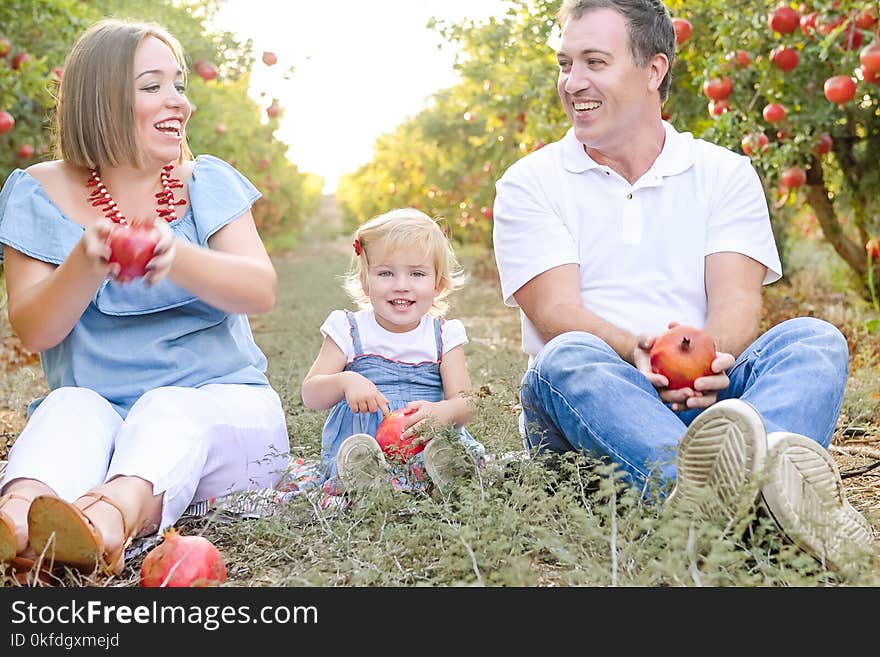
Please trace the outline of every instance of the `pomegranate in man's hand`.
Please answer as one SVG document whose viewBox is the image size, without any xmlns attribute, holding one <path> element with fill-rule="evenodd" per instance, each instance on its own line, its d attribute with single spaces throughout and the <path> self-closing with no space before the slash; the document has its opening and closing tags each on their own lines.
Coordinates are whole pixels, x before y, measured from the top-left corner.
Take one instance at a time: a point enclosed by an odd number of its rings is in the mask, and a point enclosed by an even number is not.
<svg viewBox="0 0 880 657">
<path fill-rule="evenodd" d="M 109 243 L 111 251 L 109 262 L 121 264 L 121 269 L 118 276 L 125 279 L 141 277 L 146 273 L 146 267 L 153 256 L 154 250 L 158 243 L 158 235 L 152 226 L 144 224 L 138 225 L 124 225 L 116 226 L 111 233 Z"/>
<path fill-rule="evenodd" d="M 140 573 L 140 587 L 197 587 L 214 586 L 227 581 L 227 572 L 225 562 L 217 548 L 207 539 L 201 536 L 181 535 L 175 528 L 169 528 L 163 534 L 163 541 L 149 552 L 143 561 Z"/>
<path fill-rule="evenodd" d="M 425 447 L 424 443 L 413 445 L 414 436 L 405 439 L 401 437 L 404 430 L 404 419 L 418 409 L 408 409 L 404 408 L 387 413 L 378 426 L 375 438 L 386 457 L 395 461 L 404 461 L 421 452 Z"/>
<path fill-rule="evenodd" d="M 651 370 L 666 377 L 669 382 L 668 389 L 692 388 L 695 380 L 703 376 L 712 375 L 711 365 L 717 355 L 713 338 L 694 326 L 677 325 L 656 338 L 650 351 Z"/>
</svg>

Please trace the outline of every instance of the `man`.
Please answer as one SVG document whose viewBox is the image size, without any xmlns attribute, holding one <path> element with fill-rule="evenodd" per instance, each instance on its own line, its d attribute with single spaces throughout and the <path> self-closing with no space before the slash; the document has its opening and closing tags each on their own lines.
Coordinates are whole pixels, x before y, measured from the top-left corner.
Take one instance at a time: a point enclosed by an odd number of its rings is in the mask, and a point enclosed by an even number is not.
<svg viewBox="0 0 880 657">
<path fill-rule="evenodd" d="M 566 0 L 561 6 L 558 93 L 572 126 L 564 137 L 513 164 L 496 184 L 494 245 L 505 303 L 521 309 L 523 347 L 530 357 L 521 392 L 525 447 L 534 452 L 576 450 L 618 462 L 633 483 L 646 486 L 654 475 L 676 484 L 670 499 L 699 514 L 721 513 L 729 520 L 744 516 L 760 498 L 789 537 L 832 567 L 846 565 L 852 552 L 872 548 L 871 525 L 847 503 L 837 468 L 827 452 L 841 405 L 848 369 L 847 342 L 834 326 L 811 317 L 788 320 L 758 336 L 762 287 L 779 279 L 782 274 L 761 183 L 748 158 L 677 131 L 660 116 L 668 92 L 675 42 L 670 15 L 660 0 Z M 710 375 L 697 379 L 692 388 L 669 390 L 667 378 L 652 372 L 648 353 L 655 338 L 673 323 L 697 326 L 713 336 L 717 351 Z"/>
</svg>

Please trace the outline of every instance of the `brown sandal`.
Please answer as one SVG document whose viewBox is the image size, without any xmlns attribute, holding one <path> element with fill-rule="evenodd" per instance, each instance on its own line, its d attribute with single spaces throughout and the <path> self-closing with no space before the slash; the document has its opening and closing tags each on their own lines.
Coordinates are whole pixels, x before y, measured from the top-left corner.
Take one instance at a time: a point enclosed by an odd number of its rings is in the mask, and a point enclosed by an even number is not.
<svg viewBox="0 0 880 657">
<path fill-rule="evenodd" d="M 2 511 L 2 507 L 11 499 L 18 499 L 30 503 L 30 499 L 14 493 L 8 493 L 0 497 L 0 563 L 12 562 L 16 557 L 18 551 L 14 524 L 7 514 Z"/>
<path fill-rule="evenodd" d="M 131 539 L 123 511 L 118 504 L 105 495 L 89 492 L 80 497 L 91 499 L 85 502 L 71 503 L 51 495 L 38 496 L 32 502 L 28 516 L 30 544 L 38 554 L 45 554 L 47 559 L 73 567 L 81 571 L 90 573 L 100 568 L 105 574 L 121 574 L 124 566 L 124 551 Z M 122 547 L 114 554 L 105 556 L 105 545 L 100 531 L 83 512 L 97 502 L 106 502 L 118 511 L 122 520 L 124 541 Z"/>
</svg>

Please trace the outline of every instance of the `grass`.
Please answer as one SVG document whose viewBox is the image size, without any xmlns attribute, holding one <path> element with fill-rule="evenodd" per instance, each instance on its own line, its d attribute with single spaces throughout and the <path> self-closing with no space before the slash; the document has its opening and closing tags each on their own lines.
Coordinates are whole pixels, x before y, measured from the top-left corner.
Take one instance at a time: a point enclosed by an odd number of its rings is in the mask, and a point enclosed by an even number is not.
<svg viewBox="0 0 880 657">
<path fill-rule="evenodd" d="M 402 494 L 385 489 L 363 497 L 349 511 L 324 510 L 303 494 L 268 518 L 228 521 L 219 516 L 185 521 L 182 531 L 203 534 L 222 550 L 228 565 L 228 586 L 281 587 L 549 586 L 642 587 L 673 586 L 798 587 L 880 586 L 876 557 L 867 556 L 849 573 L 834 573 L 783 540 L 771 522 L 758 510 L 731 531 L 711 522 L 692 525 L 680 517 L 660 514 L 660 505 L 621 483 L 618 472 L 608 466 L 574 454 L 556 459 L 494 459 L 474 480 L 461 482 L 446 495 Z M 255 337 L 269 359 L 268 375 L 286 407 L 292 455 L 317 459 L 324 413 L 305 409 L 299 396 L 300 384 L 321 344 L 318 328 L 331 310 L 349 305 L 338 283 L 348 261 L 348 242 L 303 240 L 293 252 L 274 255 L 280 279 L 276 309 L 251 319 Z M 450 316 L 463 319 L 471 338 L 466 351 L 476 394 L 476 410 L 468 428 L 495 457 L 523 449 L 518 433 L 518 384 L 527 360 L 519 347 L 519 315 L 501 304 L 490 252 L 466 249 L 462 257 L 473 278 L 451 301 Z M 877 444 L 877 363 L 869 335 L 859 333 L 873 315 L 861 306 L 845 316 L 854 351 L 854 366 L 835 443 L 840 447 Z M 10 414 L 19 413 L 44 384 L 37 368 L 32 364 L 11 369 L 0 381 Z M 878 528 L 876 471 L 846 478 L 852 501 Z M 795 282 L 771 292 L 767 321 L 776 321 L 786 314 L 804 313 Z M 64 585 L 135 586 L 142 556 L 129 561 L 122 578 L 98 582 L 68 573 L 61 578 Z M 857 453 L 834 452 L 843 471 L 858 470 L 866 462 Z M 813 310 L 821 317 L 825 302 L 815 301 Z"/>
</svg>

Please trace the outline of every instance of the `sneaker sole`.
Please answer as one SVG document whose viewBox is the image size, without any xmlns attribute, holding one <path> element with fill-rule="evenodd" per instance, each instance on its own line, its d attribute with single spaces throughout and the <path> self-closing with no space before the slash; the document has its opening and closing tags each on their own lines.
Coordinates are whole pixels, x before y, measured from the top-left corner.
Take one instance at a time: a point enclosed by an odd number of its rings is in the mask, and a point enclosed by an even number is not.
<svg viewBox="0 0 880 657">
<path fill-rule="evenodd" d="M 343 441 L 337 454 L 337 471 L 339 478 L 347 490 L 356 490 L 369 488 L 377 485 L 382 479 L 385 473 L 385 459 L 377 442 L 370 436 L 366 434 L 356 434 Z"/>
<path fill-rule="evenodd" d="M 423 461 L 426 472 L 436 486 L 441 489 L 450 484 L 458 477 L 470 473 L 470 464 L 466 462 L 466 455 L 452 445 L 444 442 L 440 442 L 435 438 L 428 443 L 423 452 Z"/>
<path fill-rule="evenodd" d="M 768 511 L 783 531 L 796 545 L 815 556 L 832 569 L 839 569 L 849 565 L 855 555 L 872 551 L 874 546 L 873 531 L 867 520 L 847 501 L 837 466 L 830 454 L 816 442 L 800 434 L 786 434 L 781 442 L 772 448 L 768 459 L 769 476 L 762 489 L 762 496 Z"/>
<path fill-rule="evenodd" d="M 741 518 L 753 507 L 760 491 L 760 484 L 756 475 L 761 472 L 767 452 L 766 433 L 760 414 L 749 404 L 740 400 L 722 400 L 704 411 L 694 419 L 680 443 L 678 452 L 676 485 L 667 503 L 668 507 L 688 506 L 707 518 L 723 518 L 728 524 Z"/>
</svg>

